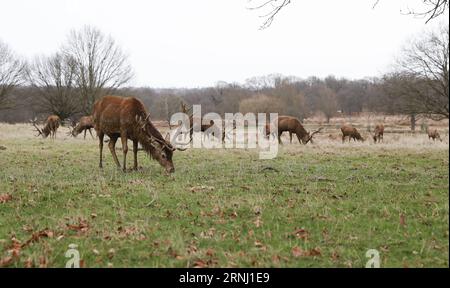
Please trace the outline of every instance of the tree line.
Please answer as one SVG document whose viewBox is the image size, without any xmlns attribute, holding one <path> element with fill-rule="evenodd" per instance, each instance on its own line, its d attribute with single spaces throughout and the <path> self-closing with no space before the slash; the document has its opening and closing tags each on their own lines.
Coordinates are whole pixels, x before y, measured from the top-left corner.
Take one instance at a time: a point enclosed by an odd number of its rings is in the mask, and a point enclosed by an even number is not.
<svg viewBox="0 0 450 288">
<path fill-rule="evenodd" d="M 399 58 L 395 60 L 395 70 L 380 77 L 357 79 L 338 78 L 332 75 L 324 78 L 312 77 L 304 79 L 276 74 L 250 78 L 243 83 L 233 83 L 219 82 L 212 87 L 189 89 L 158 89 L 142 87 L 126 87 L 133 76 L 133 71 L 127 56 L 111 37 L 105 35 L 97 29 L 87 26 L 78 31 L 72 31 L 60 49 L 52 55 L 37 57 L 31 61 L 25 61 L 16 56 L 6 44 L 0 42 L 0 121 L 15 122 L 23 122 L 40 115 L 56 114 L 62 119 L 75 119 L 91 113 L 93 103 L 102 96 L 109 94 L 139 97 L 148 107 L 153 119 L 168 120 L 172 114 L 180 111 L 181 102 L 189 105 L 202 104 L 202 113 L 215 112 L 222 114 L 229 112 L 279 113 L 294 116 L 302 120 L 316 113 L 321 113 L 327 121 L 338 114 L 349 115 L 364 111 L 406 115 L 410 117 L 412 130 L 418 117 L 426 117 L 438 120 L 449 118 L 449 32 L 448 25 L 441 25 L 439 29 L 422 34 L 419 38 L 405 46 Z"/>
</svg>

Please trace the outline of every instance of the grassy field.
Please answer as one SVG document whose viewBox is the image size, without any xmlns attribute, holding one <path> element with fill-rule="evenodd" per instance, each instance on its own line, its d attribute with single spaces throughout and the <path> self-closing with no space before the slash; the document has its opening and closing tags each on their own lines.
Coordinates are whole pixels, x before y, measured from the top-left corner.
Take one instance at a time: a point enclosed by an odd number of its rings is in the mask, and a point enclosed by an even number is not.
<svg viewBox="0 0 450 288">
<path fill-rule="evenodd" d="M 78 245 L 83 267 L 364 267 L 368 259 L 365 255 L 368 249 L 378 249 L 382 267 L 449 267 L 449 163 L 448 136 L 441 142 L 432 143 L 423 135 L 404 135 L 386 134 L 384 144 L 375 145 L 371 142 L 343 144 L 338 140 L 331 140 L 326 133 L 318 137 L 313 145 L 286 144 L 280 150 L 278 157 L 272 160 L 259 160 L 256 150 L 194 149 L 175 153 L 174 160 L 176 171 L 173 176 L 165 176 L 160 165 L 139 152 L 140 171 L 123 173 L 115 168 L 109 151 L 105 145 L 105 169 L 98 169 L 98 140 L 68 139 L 61 130 L 56 140 L 34 138 L 29 125 L 3 125 L 0 130 L 0 156 L 0 266 L 17 267 L 65 267 L 65 253 L 71 243 Z M 128 159 L 131 168 L 132 157 L 130 152 Z"/>
</svg>

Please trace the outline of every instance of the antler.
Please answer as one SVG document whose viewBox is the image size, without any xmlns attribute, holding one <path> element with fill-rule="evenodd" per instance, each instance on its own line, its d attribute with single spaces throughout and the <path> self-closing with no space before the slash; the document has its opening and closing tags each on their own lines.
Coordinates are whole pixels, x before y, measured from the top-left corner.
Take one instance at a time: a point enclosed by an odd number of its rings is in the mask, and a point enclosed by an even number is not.
<svg viewBox="0 0 450 288">
<path fill-rule="evenodd" d="M 308 139 L 305 143 L 305 145 L 310 141 L 311 141 L 314 135 L 320 132 L 323 128 L 324 127 L 320 127 L 319 129 L 311 133 Z"/>
<path fill-rule="evenodd" d="M 76 126 L 76 122 L 71 120 L 72 119 L 68 119 L 69 123 L 68 127 L 69 131 L 68 133 L 67 131 L 67 135 L 69 136 L 72 136 L 73 134 L 73 130 Z"/>
<path fill-rule="evenodd" d="M 35 117 L 34 119 L 30 119 L 30 122 L 35 128 L 39 134 L 38 135 L 34 135 L 37 137 L 43 134 L 42 130 L 38 127 L 36 122 L 37 120 Z"/>
<path fill-rule="evenodd" d="M 170 143 L 171 142 L 163 140 L 153 137 L 155 136 L 149 135 L 150 139 L 150 146 L 151 144 L 153 148 L 158 149 L 158 148 L 152 143 L 157 142 L 163 146 L 164 146 L 172 150 L 173 151 L 177 150 L 184 151 L 187 149 L 178 148 L 174 148 Z M 145 127 L 148 121 L 150 115 L 148 114 L 146 118 L 144 120 L 142 116 L 138 115 L 135 117 L 137 125 L 142 129 L 145 130 Z"/>
</svg>

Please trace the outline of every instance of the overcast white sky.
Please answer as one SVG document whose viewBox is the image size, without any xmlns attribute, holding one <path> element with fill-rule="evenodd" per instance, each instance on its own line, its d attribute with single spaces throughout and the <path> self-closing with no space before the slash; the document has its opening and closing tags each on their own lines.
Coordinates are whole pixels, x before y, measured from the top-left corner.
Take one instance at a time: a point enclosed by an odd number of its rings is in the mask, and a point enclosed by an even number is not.
<svg viewBox="0 0 450 288">
<path fill-rule="evenodd" d="M 339 77 L 360 78 L 367 76 L 379 76 L 387 70 L 403 44 L 413 36 L 437 25 L 438 21 L 425 25 L 425 20 L 401 15 L 400 10 L 423 7 L 420 0 L 380 0 L 376 8 L 371 9 L 376 0 L 293 0 L 276 18 L 271 27 L 265 30 L 258 30 L 262 20 L 259 16 L 264 11 L 252 11 L 246 8 L 253 6 L 246 0 L 127 0 L 1 0 L 0 38 L 19 54 L 31 59 L 35 55 L 53 53 L 63 43 L 71 29 L 78 29 L 87 24 L 95 26 L 113 37 L 129 55 L 136 75 L 131 85 L 157 87 L 197 87 L 213 85 L 218 81 L 243 82 L 249 77 L 275 73 L 297 76 L 303 78 L 313 75 L 323 77 L 332 74 Z M 257 4 L 261 0 L 253 0 Z"/>
</svg>

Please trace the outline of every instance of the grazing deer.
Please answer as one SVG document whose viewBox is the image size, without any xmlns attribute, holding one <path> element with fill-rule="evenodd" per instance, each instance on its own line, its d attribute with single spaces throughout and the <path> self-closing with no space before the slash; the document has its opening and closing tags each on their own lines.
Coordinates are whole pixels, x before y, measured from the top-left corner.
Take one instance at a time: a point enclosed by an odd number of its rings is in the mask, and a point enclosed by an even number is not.
<svg viewBox="0 0 450 288">
<path fill-rule="evenodd" d="M 349 143 L 352 138 L 355 142 L 356 140 L 364 142 L 365 140 L 357 130 L 357 129 L 351 126 L 345 125 L 344 124 L 341 128 L 342 136 L 342 141 L 344 144 L 345 138 L 345 137 L 349 136 Z"/>
<path fill-rule="evenodd" d="M 217 138 L 219 138 L 219 130 L 212 119 L 209 124 L 203 124 L 203 122 L 200 126 L 200 131 L 205 133 L 205 137 L 208 137 L 212 135 Z M 181 109 L 182 113 L 189 115 L 190 129 L 189 133 L 190 135 L 190 141 L 192 141 L 193 134 L 194 130 L 193 116 L 189 112 L 190 108 L 189 110 L 186 105 L 187 104 L 181 103 Z M 225 141 L 225 137 L 229 138 L 229 135 L 226 135 L 225 131 L 225 127 L 222 127 L 222 141 L 223 143 Z M 233 123 L 233 130 L 236 129 L 236 125 L 237 124 Z"/>
<path fill-rule="evenodd" d="M 76 136 L 84 131 L 84 140 L 86 137 L 86 133 L 88 130 L 93 140 L 94 138 L 92 134 L 91 129 L 94 128 L 94 123 L 92 117 L 93 116 L 84 116 L 82 117 L 81 117 L 78 123 L 79 124 L 72 123 L 69 127 L 70 130 L 69 135 L 71 135 L 74 137 L 78 137 Z"/>
<path fill-rule="evenodd" d="M 30 121 L 37 131 L 38 133 L 39 134 L 35 136 L 39 136 L 42 135 L 43 138 L 47 138 L 50 135 L 54 140 L 56 137 L 56 132 L 59 127 L 61 123 L 61 122 L 60 118 L 56 115 L 50 115 L 46 120 L 44 123 L 44 127 L 41 129 L 37 126 L 36 119 Z"/>
<path fill-rule="evenodd" d="M 430 139 L 428 140 L 433 139 L 434 142 L 437 139 L 441 141 L 442 143 L 442 140 L 438 131 L 437 130 L 437 129 L 432 130 L 428 129 L 427 128 L 427 133 L 429 138 Z"/>
<path fill-rule="evenodd" d="M 384 125 L 382 124 L 377 124 L 375 127 L 373 138 L 373 139 L 376 144 L 378 140 L 378 144 L 382 139 L 384 143 L 384 139 L 383 137 L 384 133 Z"/>
<path fill-rule="evenodd" d="M 168 140 L 168 135 L 165 140 L 161 134 L 155 127 L 149 118 L 149 114 L 141 101 L 133 97 L 124 98 L 116 96 L 105 96 L 95 102 L 92 115 L 95 129 L 99 138 L 99 144 L 100 154 L 99 167 L 103 168 L 102 159 L 103 141 L 104 135 L 109 136 L 110 140 L 108 145 L 116 165 L 120 168 L 120 164 L 115 151 L 115 145 L 119 136 L 122 142 L 123 158 L 123 170 L 126 171 L 126 156 L 128 151 L 127 140 L 130 139 L 133 143 L 134 164 L 133 169 L 137 170 L 138 165 L 137 160 L 138 144 L 140 144 L 145 151 L 163 167 L 167 173 L 174 173 L 174 167 L 172 159 L 173 153 L 176 149 L 183 151 L 186 149 L 174 148 Z"/>
<path fill-rule="evenodd" d="M 321 128 L 311 133 L 305 130 L 304 126 L 300 122 L 298 118 L 293 117 L 289 116 L 278 116 L 278 130 L 272 132 L 272 136 L 275 136 L 275 133 L 278 133 L 278 138 L 279 144 L 283 144 L 281 140 L 281 136 L 283 132 L 288 131 L 290 138 L 290 143 L 292 143 L 292 134 L 296 134 L 298 139 L 299 143 L 306 144 L 310 141 L 312 142 L 312 139 L 315 134 L 320 132 L 323 129 Z M 267 138 L 270 134 L 270 123 L 266 123 L 265 128 L 265 134 Z"/>
</svg>

